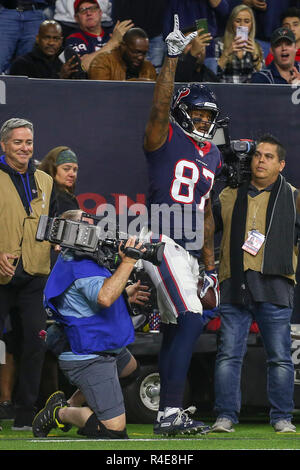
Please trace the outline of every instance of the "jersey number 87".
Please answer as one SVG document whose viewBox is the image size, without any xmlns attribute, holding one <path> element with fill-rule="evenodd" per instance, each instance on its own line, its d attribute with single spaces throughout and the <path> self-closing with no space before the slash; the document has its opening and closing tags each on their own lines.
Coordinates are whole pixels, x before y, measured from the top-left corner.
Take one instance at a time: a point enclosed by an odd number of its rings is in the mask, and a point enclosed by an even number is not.
<svg viewBox="0 0 300 470">
<path fill-rule="evenodd" d="M 176 164 L 174 174 L 174 178 L 171 185 L 171 195 L 174 201 L 185 204 L 189 204 L 194 202 L 194 196 L 195 188 L 199 180 L 200 176 L 200 171 L 198 167 L 194 162 L 185 160 L 181 160 Z M 209 196 L 210 191 L 213 185 L 214 179 L 214 173 L 210 170 L 208 168 L 202 167 L 202 173 L 205 179 L 210 182 L 208 189 L 205 194 L 201 195 L 199 206 L 198 205 L 199 210 L 204 210 L 205 201 Z M 182 186 L 185 186 L 186 190 L 184 194 L 182 191 Z M 185 175 L 189 172 L 189 176 Z M 185 170 L 189 170 L 188 172 Z"/>
</svg>

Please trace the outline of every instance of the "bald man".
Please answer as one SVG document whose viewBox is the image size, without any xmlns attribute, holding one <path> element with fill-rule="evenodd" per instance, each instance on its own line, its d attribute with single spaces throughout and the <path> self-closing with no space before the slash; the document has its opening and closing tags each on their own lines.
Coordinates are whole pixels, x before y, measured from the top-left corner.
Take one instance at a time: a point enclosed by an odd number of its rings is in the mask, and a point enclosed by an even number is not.
<svg viewBox="0 0 300 470">
<path fill-rule="evenodd" d="M 11 66 L 9 74 L 26 76 L 32 78 L 62 79 L 73 78 L 85 78 L 78 76 L 79 66 L 74 55 L 64 63 L 60 60 L 59 55 L 62 50 L 63 38 L 61 25 L 53 20 L 47 20 L 41 23 L 34 47 L 32 51 L 22 56 L 17 57 Z"/>
<path fill-rule="evenodd" d="M 95 58 L 92 62 L 89 69 L 89 79 L 96 80 L 116 80 L 121 81 L 125 80 L 156 81 L 156 72 L 154 66 L 145 58 L 148 52 L 149 46 L 149 40 L 145 31 L 140 28 L 131 28 L 124 36 L 121 45 L 117 48 L 108 53 L 103 53 Z"/>
</svg>

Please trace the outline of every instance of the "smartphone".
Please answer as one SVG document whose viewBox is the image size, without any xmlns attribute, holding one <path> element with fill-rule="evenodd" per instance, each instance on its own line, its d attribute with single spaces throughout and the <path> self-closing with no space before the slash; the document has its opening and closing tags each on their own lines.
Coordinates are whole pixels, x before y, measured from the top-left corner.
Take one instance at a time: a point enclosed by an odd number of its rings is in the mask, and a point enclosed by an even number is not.
<svg viewBox="0 0 300 470">
<path fill-rule="evenodd" d="M 248 27 L 246 26 L 237 26 L 236 33 L 236 37 L 238 37 L 244 40 L 244 42 L 247 42 L 248 38 Z"/>
<path fill-rule="evenodd" d="M 203 19 L 198 19 L 195 21 L 197 30 L 201 29 L 204 31 L 201 31 L 201 35 L 204 34 L 208 33 L 208 26 L 207 19 L 205 18 L 201 18 Z"/>
</svg>

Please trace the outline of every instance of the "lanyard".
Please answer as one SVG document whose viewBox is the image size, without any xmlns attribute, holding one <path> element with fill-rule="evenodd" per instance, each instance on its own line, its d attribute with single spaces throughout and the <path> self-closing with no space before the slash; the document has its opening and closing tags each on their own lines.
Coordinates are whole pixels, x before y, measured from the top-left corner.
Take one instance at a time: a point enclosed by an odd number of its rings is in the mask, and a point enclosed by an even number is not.
<svg viewBox="0 0 300 470">
<path fill-rule="evenodd" d="M 22 174 L 18 172 L 18 173 L 21 177 L 21 179 L 23 183 L 25 193 L 26 197 L 29 207 L 31 214 L 33 211 L 31 205 L 32 198 L 32 194 L 30 186 L 28 173 L 26 173 L 26 177 L 27 189 L 24 179 L 25 179 L 23 175 Z"/>
<path fill-rule="evenodd" d="M 32 198 L 32 194 L 30 186 L 29 177 L 28 172 L 26 172 L 26 182 L 24 176 L 20 172 L 16 172 L 20 175 L 22 181 L 25 193 L 25 194 L 29 207 L 31 214 L 33 211 L 31 205 Z M 4 164 L 8 165 L 5 159 L 5 157 L 3 154 L 0 158 L 0 162 Z"/>
</svg>

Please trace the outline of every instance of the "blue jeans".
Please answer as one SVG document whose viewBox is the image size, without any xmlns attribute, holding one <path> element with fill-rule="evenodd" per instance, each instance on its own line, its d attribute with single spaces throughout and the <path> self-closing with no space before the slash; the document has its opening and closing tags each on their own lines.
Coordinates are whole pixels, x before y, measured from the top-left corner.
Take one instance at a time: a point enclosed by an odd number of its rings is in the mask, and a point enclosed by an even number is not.
<svg viewBox="0 0 300 470">
<path fill-rule="evenodd" d="M 272 425 L 282 419 L 291 421 L 293 408 L 294 376 L 294 368 L 291 356 L 290 320 L 292 309 L 278 306 L 270 303 L 255 303 L 245 307 L 240 305 L 226 304 L 221 304 L 220 309 L 221 323 L 219 348 L 216 359 L 215 376 L 215 411 L 219 417 L 227 417 L 234 423 L 238 423 L 238 416 L 241 406 L 241 395 L 240 386 L 242 363 L 246 352 L 249 329 L 254 319 L 258 324 L 266 353 L 267 359 L 267 388 L 268 398 L 271 406 L 270 413 L 270 421 Z"/>
<path fill-rule="evenodd" d="M 149 40 L 149 50 L 147 56 L 147 60 L 148 60 L 153 64 L 158 74 L 160 70 L 161 69 L 166 51 L 166 45 L 161 34 L 158 36 L 154 37 Z"/>
<path fill-rule="evenodd" d="M 1 39 L 0 56 L 0 73 L 7 73 L 9 69 L 12 59 L 15 57 L 23 55 L 31 51 L 34 45 L 36 36 L 38 32 L 40 24 L 45 20 L 45 16 L 42 10 L 29 10 L 22 12 L 12 9 L 7 9 L 1 6 L 0 7 L 0 35 Z"/>
<path fill-rule="evenodd" d="M 205 66 L 207 66 L 213 73 L 217 74 L 217 66 L 218 68 L 217 59 L 214 57 L 206 57 L 204 61 Z"/>
</svg>

